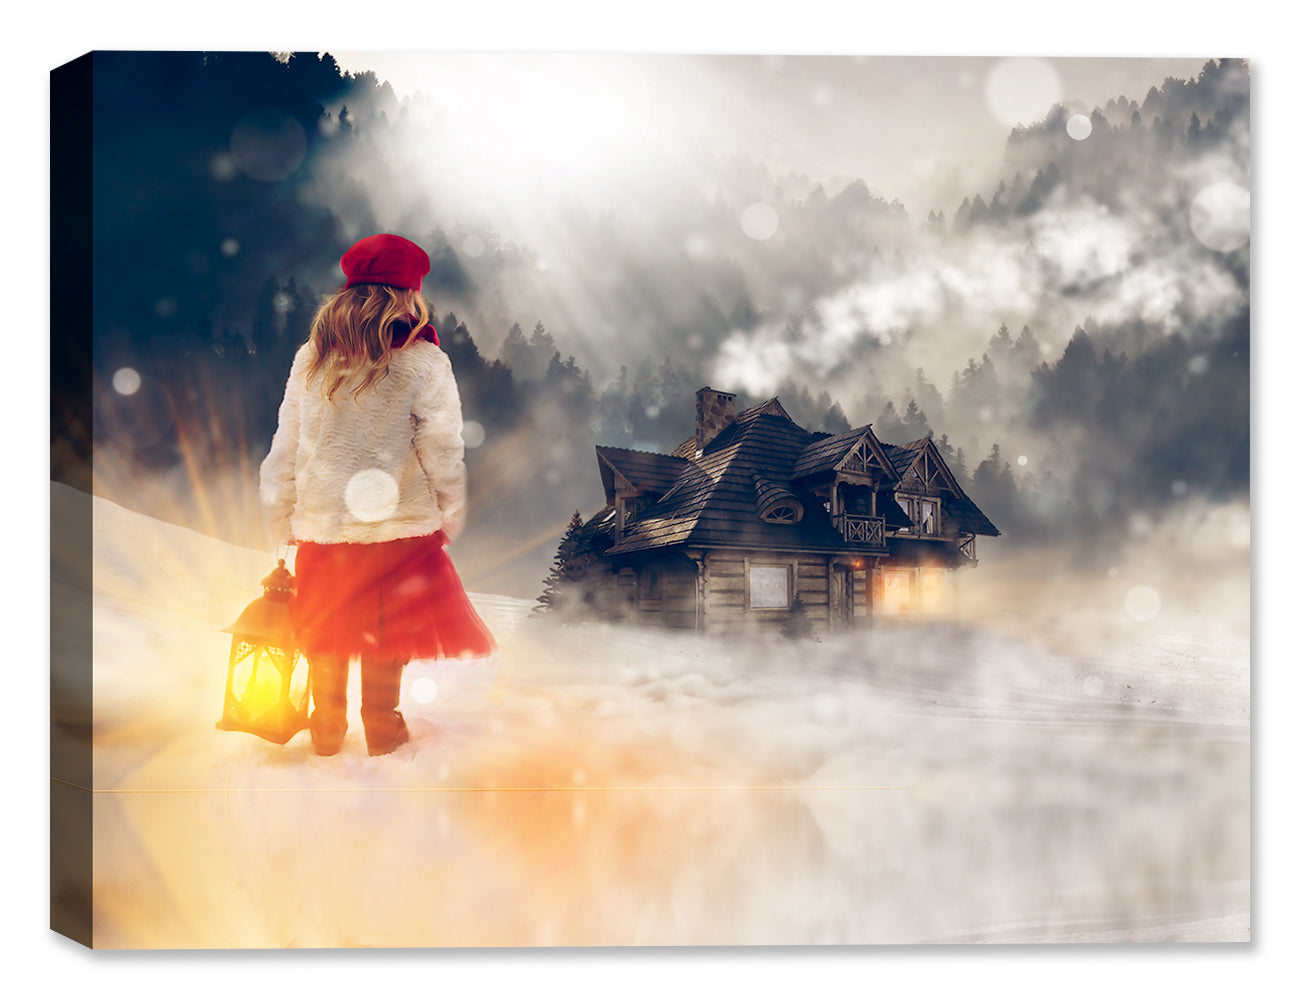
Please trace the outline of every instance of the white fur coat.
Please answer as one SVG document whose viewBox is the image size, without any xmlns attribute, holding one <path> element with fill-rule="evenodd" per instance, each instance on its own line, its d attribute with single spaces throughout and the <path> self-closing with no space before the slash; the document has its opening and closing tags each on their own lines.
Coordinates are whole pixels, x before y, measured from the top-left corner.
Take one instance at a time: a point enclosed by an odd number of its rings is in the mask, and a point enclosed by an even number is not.
<svg viewBox="0 0 1300 1000">
<path fill-rule="evenodd" d="M 348 385 L 341 387 L 332 402 L 325 398 L 322 375 L 309 387 L 304 374 L 315 353 L 308 343 L 298 350 L 290 373 L 270 451 L 260 467 L 260 493 L 274 541 L 377 542 L 444 531 L 450 541 L 460 533 L 465 515 L 465 475 L 461 404 L 450 362 L 441 349 L 430 342 L 418 340 L 393 352 L 388 375 L 353 398 Z"/>
</svg>

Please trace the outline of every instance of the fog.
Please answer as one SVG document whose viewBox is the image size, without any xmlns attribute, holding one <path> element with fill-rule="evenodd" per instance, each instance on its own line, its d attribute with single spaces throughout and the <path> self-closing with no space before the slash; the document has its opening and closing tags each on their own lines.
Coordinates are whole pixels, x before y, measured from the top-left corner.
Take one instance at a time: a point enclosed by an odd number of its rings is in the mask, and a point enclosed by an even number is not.
<svg viewBox="0 0 1300 1000">
<path fill-rule="evenodd" d="M 93 571 L 59 591 L 60 602 L 81 594 L 93 604 L 95 884 L 56 886 L 58 899 L 94 898 L 93 929 L 99 947 L 211 947 L 1237 941 L 1250 939 L 1249 524 L 1243 510 L 1205 510 L 1190 524 L 1160 526 L 1120 564 L 1093 569 L 987 557 L 977 570 L 959 575 L 955 619 L 888 623 L 799 645 L 609 626 L 570 628 L 528 617 L 527 602 L 477 593 L 472 596 L 502 647 L 491 661 L 409 665 L 402 694 L 413 742 L 384 759 L 364 755 L 354 671 L 349 735 L 339 757 L 315 758 L 304 732 L 281 748 L 250 735 L 217 731 L 229 641 L 221 631 L 253 596 L 271 557 L 93 499 Z M 54 530 L 85 499 L 55 483 Z M 55 701 L 66 687 L 56 658 Z M 1170 536 L 1193 542 L 1168 555 Z"/>
</svg>

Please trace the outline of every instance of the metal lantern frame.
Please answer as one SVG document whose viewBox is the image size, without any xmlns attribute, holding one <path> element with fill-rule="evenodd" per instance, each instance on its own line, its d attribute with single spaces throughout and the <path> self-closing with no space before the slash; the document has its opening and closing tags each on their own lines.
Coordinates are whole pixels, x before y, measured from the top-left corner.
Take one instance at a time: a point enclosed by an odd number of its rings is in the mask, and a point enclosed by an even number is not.
<svg viewBox="0 0 1300 1000">
<path fill-rule="evenodd" d="M 289 600 L 293 593 L 294 579 L 282 558 L 275 569 L 261 581 L 264 594 L 249 604 L 234 623 L 220 631 L 232 634 L 222 717 L 215 725 L 222 730 L 247 732 L 282 745 L 308 726 L 310 687 L 309 675 L 299 692 L 293 691 L 293 677 L 303 655 L 295 643 L 289 610 Z M 266 670 L 275 670 L 276 700 L 270 707 L 261 708 L 252 704 L 251 694 L 259 688 L 259 675 Z M 241 685 L 236 682 L 240 666 L 250 656 L 251 662 L 248 680 Z"/>
</svg>

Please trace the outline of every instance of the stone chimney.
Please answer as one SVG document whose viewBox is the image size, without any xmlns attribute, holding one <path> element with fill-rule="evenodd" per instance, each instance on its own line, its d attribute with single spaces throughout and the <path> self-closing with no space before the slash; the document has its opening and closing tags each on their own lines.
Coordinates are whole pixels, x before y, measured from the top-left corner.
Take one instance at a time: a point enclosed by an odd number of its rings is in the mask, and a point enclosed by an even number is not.
<svg viewBox="0 0 1300 1000">
<path fill-rule="evenodd" d="M 696 436 L 696 449 L 697 455 L 724 429 L 736 419 L 734 407 L 736 394 L 717 391 L 707 386 L 697 391 Z"/>
</svg>

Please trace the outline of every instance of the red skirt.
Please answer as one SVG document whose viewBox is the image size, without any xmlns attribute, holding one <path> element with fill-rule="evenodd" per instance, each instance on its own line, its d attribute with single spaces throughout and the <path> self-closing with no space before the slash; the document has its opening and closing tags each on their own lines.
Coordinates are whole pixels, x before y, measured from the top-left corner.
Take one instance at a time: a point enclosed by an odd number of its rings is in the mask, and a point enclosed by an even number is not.
<svg viewBox="0 0 1300 1000">
<path fill-rule="evenodd" d="M 496 651 L 496 642 L 470 602 L 445 547 L 445 534 L 441 533 L 377 543 L 299 543 L 295 566 L 296 591 L 289 607 L 297 639 L 305 654 L 360 655 L 386 659 L 478 658 Z"/>
</svg>

